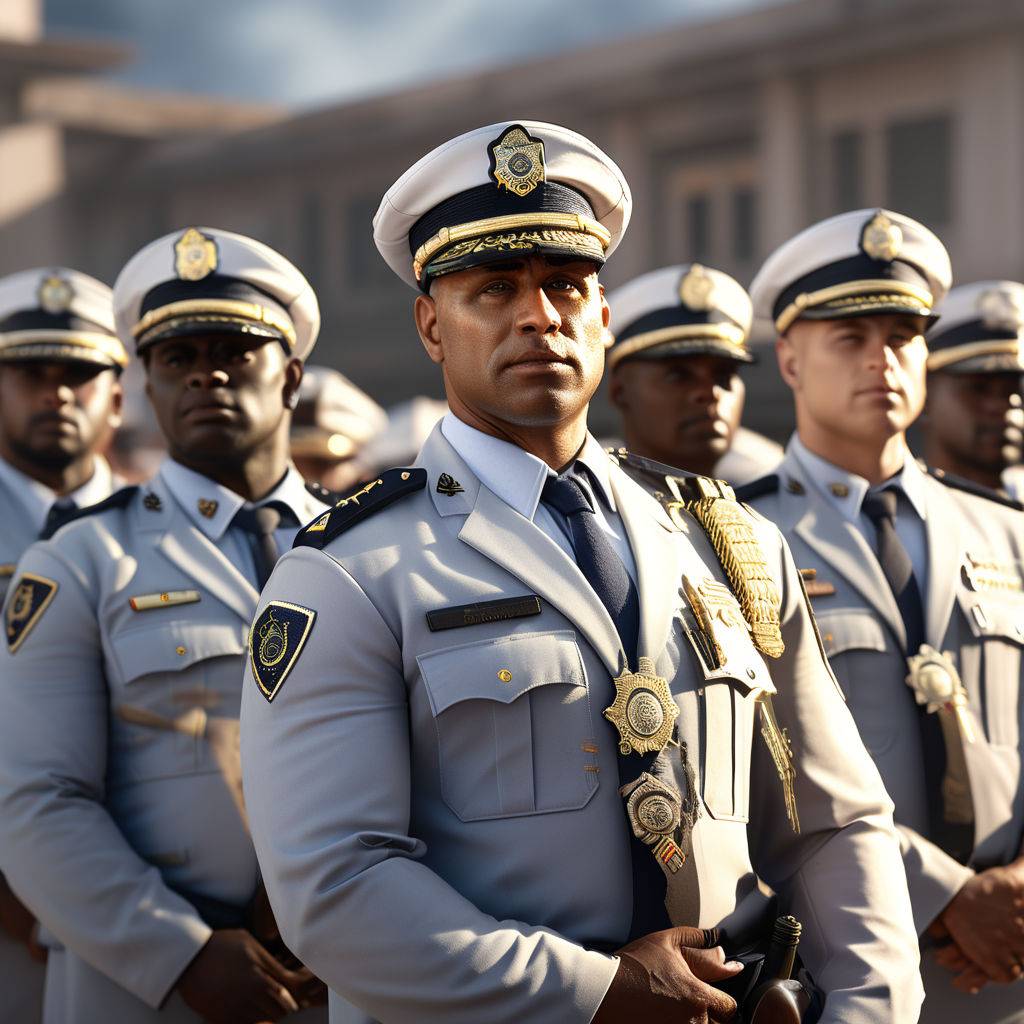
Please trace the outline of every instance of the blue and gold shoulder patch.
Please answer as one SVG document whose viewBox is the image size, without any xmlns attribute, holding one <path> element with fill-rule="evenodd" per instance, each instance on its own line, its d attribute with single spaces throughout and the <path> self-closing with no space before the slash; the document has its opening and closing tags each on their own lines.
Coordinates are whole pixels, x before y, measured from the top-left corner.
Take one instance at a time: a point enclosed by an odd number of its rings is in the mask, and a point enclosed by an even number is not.
<svg viewBox="0 0 1024 1024">
<path fill-rule="evenodd" d="M 381 510 L 401 498 L 424 488 L 427 481 L 427 471 L 421 468 L 397 468 L 384 471 L 381 475 L 363 484 L 356 490 L 341 500 L 330 510 L 319 516 L 297 533 L 293 546 L 310 546 L 321 549 L 330 541 L 361 520 Z"/>
<path fill-rule="evenodd" d="M 250 631 L 249 644 L 250 662 L 254 677 L 261 692 L 268 702 L 272 701 L 296 663 L 315 622 L 316 611 L 286 602 L 272 601 L 254 621 Z"/>
<path fill-rule="evenodd" d="M 4 612 L 5 627 L 7 643 L 11 654 L 15 653 L 41 618 L 51 603 L 58 590 L 57 581 L 25 572 L 10 589 Z"/>
</svg>

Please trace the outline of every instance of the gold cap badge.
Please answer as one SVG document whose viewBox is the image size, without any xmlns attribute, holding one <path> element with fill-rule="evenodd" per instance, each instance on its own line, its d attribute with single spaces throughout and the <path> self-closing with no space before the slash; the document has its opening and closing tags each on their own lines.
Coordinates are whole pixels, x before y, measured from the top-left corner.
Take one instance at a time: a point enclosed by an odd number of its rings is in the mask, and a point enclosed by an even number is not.
<svg viewBox="0 0 1024 1024">
<path fill-rule="evenodd" d="M 702 265 L 694 263 L 689 269 L 680 284 L 679 292 L 682 302 L 691 310 L 697 312 L 706 311 L 713 307 L 711 300 L 714 289 L 714 283 L 711 277 Z"/>
<path fill-rule="evenodd" d="M 888 262 L 895 260 L 901 251 L 903 242 L 903 232 L 892 220 L 880 210 L 864 226 L 861 239 L 861 248 L 870 258 Z"/>
<path fill-rule="evenodd" d="M 546 178 L 543 142 L 530 136 L 525 129 L 517 124 L 506 129 L 499 138 L 488 146 L 491 159 L 490 175 L 499 187 L 503 187 L 521 197 L 528 195 Z"/>
<path fill-rule="evenodd" d="M 218 266 L 218 255 L 216 242 L 194 227 L 189 227 L 175 243 L 175 270 L 180 280 L 200 281 L 216 270 Z"/>
<path fill-rule="evenodd" d="M 40 308 L 49 314 L 55 315 L 67 312 L 74 297 L 73 289 L 69 281 L 57 275 L 49 275 L 42 280 L 38 289 L 37 298 Z"/>
</svg>

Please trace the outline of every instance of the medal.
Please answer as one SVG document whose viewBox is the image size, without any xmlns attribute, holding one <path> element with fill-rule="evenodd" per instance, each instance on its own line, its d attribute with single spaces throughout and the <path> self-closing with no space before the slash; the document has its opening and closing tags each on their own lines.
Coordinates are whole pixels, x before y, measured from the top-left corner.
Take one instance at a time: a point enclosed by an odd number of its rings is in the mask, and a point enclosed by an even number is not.
<svg viewBox="0 0 1024 1024">
<path fill-rule="evenodd" d="M 924 706 L 929 714 L 945 710 L 954 712 L 964 740 L 968 743 L 974 743 L 974 732 L 968 711 L 968 696 L 949 651 L 940 653 L 929 645 L 923 644 L 918 654 L 908 659 L 909 673 L 905 680 L 914 692 L 917 703 Z"/>
<path fill-rule="evenodd" d="M 619 749 L 623 757 L 633 753 L 642 754 L 660 751 L 670 740 L 679 711 L 670 691 L 667 681 L 656 674 L 654 663 L 650 658 L 640 656 L 637 672 L 626 672 L 613 680 L 617 692 L 614 701 L 602 714 L 617 727 L 620 736 Z"/>
<path fill-rule="evenodd" d="M 627 813 L 635 836 L 650 847 L 655 858 L 673 874 L 685 863 L 685 855 L 674 838 L 682 822 L 682 803 L 679 795 L 645 771 L 635 782 L 623 787 L 620 793 L 627 798 Z"/>
</svg>

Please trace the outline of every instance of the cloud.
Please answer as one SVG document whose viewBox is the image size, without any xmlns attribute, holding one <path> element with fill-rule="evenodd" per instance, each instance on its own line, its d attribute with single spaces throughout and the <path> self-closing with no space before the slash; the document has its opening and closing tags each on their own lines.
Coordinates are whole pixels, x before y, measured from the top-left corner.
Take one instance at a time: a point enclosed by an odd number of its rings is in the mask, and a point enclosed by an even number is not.
<svg viewBox="0 0 1024 1024">
<path fill-rule="evenodd" d="M 401 88 L 419 81 L 550 54 L 698 18 L 717 17 L 762 4 L 770 0 L 649 0 L 629 6 L 618 0 L 585 0 L 557 7 L 546 0 L 523 0 L 504 6 L 479 0 L 436 0 L 429 4 L 407 0 L 379 0 L 361 5 L 336 0 L 180 0 L 90 0 L 46 0 L 46 29 L 55 35 L 89 34 L 122 38 L 136 47 L 136 59 L 114 77 L 148 87 L 302 106 L 340 100 Z"/>
</svg>

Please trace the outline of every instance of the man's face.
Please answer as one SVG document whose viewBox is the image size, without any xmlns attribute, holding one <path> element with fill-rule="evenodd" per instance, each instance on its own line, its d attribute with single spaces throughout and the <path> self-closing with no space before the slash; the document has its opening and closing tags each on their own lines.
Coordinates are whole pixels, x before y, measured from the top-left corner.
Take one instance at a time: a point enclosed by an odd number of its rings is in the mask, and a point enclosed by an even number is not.
<svg viewBox="0 0 1024 1024">
<path fill-rule="evenodd" d="M 623 416 L 628 442 L 641 454 L 675 466 L 709 468 L 728 450 L 741 418 L 745 391 L 735 359 L 700 353 L 652 359 L 626 359 L 615 368 L 610 385 L 610 398 Z"/>
<path fill-rule="evenodd" d="M 441 277 L 432 284 L 431 294 L 417 299 L 416 316 L 421 338 L 431 358 L 442 366 L 449 403 L 454 409 L 465 408 L 479 418 L 498 427 L 541 427 L 566 422 L 584 411 L 600 382 L 603 371 L 609 314 L 595 264 L 589 261 L 556 261 L 536 256 L 468 270 Z"/>
<path fill-rule="evenodd" d="M 87 362 L 32 361 L 0 363 L 0 444 L 20 461 L 59 471 L 102 447 L 120 423 L 122 392 L 114 371 Z"/>
<path fill-rule="evenodd" d="M 798 320 L 776 344 L 781 375 L 793 390 L 801 429 L 811 429 L 848 441 L 878 444 L 907 429 L 920 413 L 924 404 L 927 348 L 923 335 L 925 317 L 882 314 L 833 320 Z"/>
<path fill-rule="evenodd" d="M 154 344 L 145 354 L 146 390 L 172 455 L 187 462 L 215 464 L 233 462 L 261 446 L 287 423 L 287 398 L 298 386 L 302 369 L 297 360 L 287 358 L 279 341 L 241 334 L 211 334 L 168 338 Z"/>
<path fill-rule="evenodd" d="M 939 371 L 928 376 L 928 389 L 926 430 L 940 446 L 955 456 L 958 461 L 995 474 L 1024 460 L 1024 412 L 1021 394 L 1022 376 L 1018 373 L 955 373 Z"/>
</svg>

